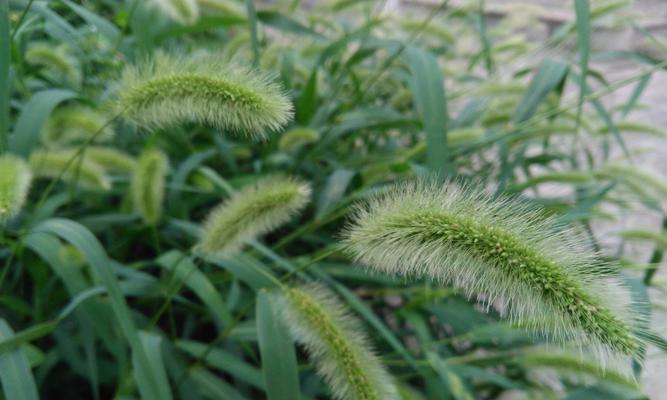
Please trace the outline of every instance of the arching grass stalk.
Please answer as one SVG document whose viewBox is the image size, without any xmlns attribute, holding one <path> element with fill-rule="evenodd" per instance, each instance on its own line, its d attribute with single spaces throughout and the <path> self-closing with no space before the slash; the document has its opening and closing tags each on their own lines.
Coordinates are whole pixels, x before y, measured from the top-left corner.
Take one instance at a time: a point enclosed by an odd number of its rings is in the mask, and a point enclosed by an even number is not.
<svg viewBox="0 0 667 400">
<path fill-rule="evenodd" d="M 288 288 L 283 291 L 284 304 L 280 308 L 287 326 L 295 340 L 305 347 L 318 372 L 331 388 L 334 398 L 344 400 L 387 400 L 398 399 L 398 395 L 391 377 L 379 359 L 373 354 L 368 338 L 363 333 L 363 329 L 358 320 L 350 316 L 342 304 L 326 288 L 316 285 Z"/>
<path fill-rule="evenodd" d="M 610 267 L 601 264 L 596 254 L 585 246 L 586 241 L 577 231 L 558 226 L 554 218 L 546 218 L 540 210 L 531 209 L 519 201 L 508 198 L 495 199 L 478 189 L 449 182 L 442 186 L 431 181 L 418 181 L 399 185 L 357 207 L 353 221 L 345 233 L 346 250 L 359 262 L 377 271 L 407 276 L 426 277 L 443 284 L 449 284 L 497 309 L 512 320 L 540 332 L 556 342 L 572 341 L 581 346 L 591 346 L 602 362 L 612 356 L 632 356 L 639 348 L 639 340 L 633 331 L 633 318 L 628 291 L 617 277 L 608 272 Z"/>
<path fill-rule="evenodd" d="M 276 176 L 271 176 L 259 180 L 235 193 L 226 201 L 213 210 L 204 222 L 201 240 L 197 246 L 197 250 L 208 255 L 227 255 L 237 252 L 249 241 L 272 230 L 285 223 L 297 213 L 303 209 L 310 199 L 310 186 L 295 179 Z"/>
<path fill-rule="evenodd" d="M 285 125 L 292 117 L 292 105 L 280 86 L 272 81 L 270 76 L 243 66 L 233 65 L 214 55 L 189 55 L 180 57 L 158 54 L 153 61 L 137 66 L 128 66 L 124 71 L 115 91 L 117 99 L 116 105 L 125 119 L 138 125 L 150 128 L 163 127 L 186 122 L 193 122 L 211 125 L 220 129 L 239 132 L 252 137 L 263 137 L 267 131 L 274 131 Z"/>
</svg>

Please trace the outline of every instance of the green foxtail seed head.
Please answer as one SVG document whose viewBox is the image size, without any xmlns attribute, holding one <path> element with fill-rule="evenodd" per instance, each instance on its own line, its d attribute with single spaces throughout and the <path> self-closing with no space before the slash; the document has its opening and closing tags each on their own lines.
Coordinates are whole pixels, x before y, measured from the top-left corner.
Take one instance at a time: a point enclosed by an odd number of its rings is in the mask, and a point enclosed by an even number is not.
<svg viewBox="0 0 667 400">
<path fill-rule="evenodd" d="M 271 176 L 259 180 L 254 184 L 244 187 L 212 211 L 207 218 L 203 225 L 203 232 L 197 249 L 205 254 L 216 255 L 226 255 L 237 252 L 249 241 L 278 227 L 287 222 L 297 213 L 302 210 L 309 201 L 310 193 L 309 185 L 290 178 Z"/>
<path fill-rule="evenodd" d="M 68 106 L 59 108 L 51 114 L 42 131 L 41 137 L 44 144 L 50 147 L 60 147 L 88 140 L 95 134 L 95 142 L 103 142 L 111 140 L 114 136 L 114 131 L 108 124 L 109 117 L 100 112 L 84 106 Z"/>
<path fill-rule="evenodd" d="M 147 224 L 154 225 L 159 221 L 162 213 L 165 185 L 165 178 L 169 169 L 169 164 L 167 156 L 160 150 L 152 148 L 144 151 L 139 157 L 137 167 L 132 177 L 131 190 L 134 208 L 140 214 L 142 218 Z"/>
<path fill-rule="evenodd" d="M 37 150 L 32 153 L 29 160 L 30 167 L 36 177 L 55 179 L 61 179 L 69 183 L 75 183 L 84 188 L 95 190 L 107 190 L 111 188 L 111 183 L 104 171 L 99 165 L 89 160 L 77 158 L 76 152 L 69 149 L 63 150 Z"/>
<path fill-rule="evenodd" d="M 0 222 L 15 216 L 20 211 L 24 204 L 31 184 L 32 174 L 26 162 L 21 158 L 11 155 L 0 156 Z"/>
<path fill-rule="evenodd" d="M 315 143 L 319 140 L 320 136 L 319 132 L 311 128 L 297 127 L 285 132 L 281 137 L 279 141 L 279 149 L 284 152 L 296 152 L 305 146 L 309 144 Z"/>
<path fill-rule="evenodd" d="M 99 165 L 106 171 L 122 174 L 131 174 L 137 169 L 137 160 L 128 154 L 111 147 L 94 146 L 90 146 L 85 149 L 84 158 Z"/>
<path fill-rule="evenodd" d="M 183 25 L 192 25 L 198 20 L 200 12 L 198 2 L 195 0 L 149 0 L 148 4 L 153 8 L 161 12 L 171 19 Z"/>
<path fill-rule="evenodd" d="M 213 55 L 194 56 L 178 58 L 159 53 L 153 61 L 139 66 L 130 66 L 125 69 L 116 90 L 118 111 L 128 120 L 141 126 L 154 127 L 163 127 L 184 122 L 192 122 L 208 124 L 224 130 L 238 131 L 252 137 L 263 137 L 266 131 L 274 131 L 287 123 L 292 118 L 292 105 L 279 86 L 271 81 L 269 76 L 242 66 L 232 65 Z"/>
<path fill-rule="evenodd" d="M 346 400 L 390 400 L 399 398 L 391 377 L 380 361 L 375 355 L 359 321 L 350 315 L 346 309 L 330 291 L 318 285 L 310 285 L 297 288 L 287 288 L 282 298 L 284 304 L 279 308 L 295 341 L 303 345 L 319 373 L 330 387 L 335 399 Z"/>
<path fill-rule="evenodd" d="M 54 74 L 56 79 L 64 79 L 71 84 L 77 86 L 81 84 L 82 77 L 78 60 L 71 53 L 69 46 L 65 45 L 55 46 L 51 44 L 43 42 L 38 42 L 31 45 L 26 52 L 25 57 L 26 61 L 30 64 L 41 67 L 50 73 Z"/>
<path fill-rule="evenodd" d="M 547 338 L 560 342 L 571 341 L 580 346 L 590 346 L 603 362 L 610 356 L 632 356 L 639 348 L 638 339 L 634 334 L 629 292 L 617 277 L 608 272 L 609 268 L 598 261 L 598 256 L 585 246 L 586 240 L 576 231 L 559 226 L 554 220 L 514 199 L 495 199 L 479 190 L 449 182 L 442 186 L 428 180 L 399 185 L 358 207 L 352 223 L 345 234 L 348 252 L 359 262 L 377 271 L 408 276 L 427 277 L 444 284 L 448 283 L 496 308 L 512 320 L 542 332 Z"/>
</svg>

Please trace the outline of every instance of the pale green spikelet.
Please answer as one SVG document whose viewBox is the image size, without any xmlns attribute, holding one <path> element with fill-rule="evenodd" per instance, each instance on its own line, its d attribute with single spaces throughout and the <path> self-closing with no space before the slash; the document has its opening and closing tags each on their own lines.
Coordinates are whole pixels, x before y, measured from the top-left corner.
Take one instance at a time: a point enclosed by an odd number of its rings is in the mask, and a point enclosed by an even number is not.
<svg viewBox="0 0 667 400">
<path fill-rule="evenodd" d="M 540 210 L 531 209 L 517 200 L 509 198 L 494 199 L 480 190 L 450 182 L 440 185 L 427 180 L 399 185 L 358 208 L 353 222 L 346 232 L 347 251 L 359 262 L 375 270 L 399 275 L 425 277 L 460 288 L 465 293 L 493 306 L 513 320 L 541 332 L 550 339 L 560 343 L 571 341 L 580 346 L 590 346 L 603 362 L 609 357 L 622 358 L 633 355 L 639 348 L 639 340 L 633 331 L 634 322 L 629 292 L 617 277 L 608 272 L 609 268 L 599 262 L 599 256 L 585 246 L 586 240 L 576 231 L 558 225 L 553 218 L 546 218 Z"/>
<path fill-rule="evenodd" d="M 91 146 L 85 149 L 84 158 L 100 166 L 107 171 L 124 174 L 131 174 L 137 169 L 137 161 L 135 158 L 128 154 L 111 147 Z"/>
<path fill-rule="evenodd" d="M 41 67 L 50 72 L 56 75 L 57 78 L 61 78 L 74 85 L 80 85 L 82 78 L 79 62 L 71 53 L 70 48 L 66 45 L 55 46 L 51 44 L 43 42 L 38 42 L 31 44 L 25 55 L 25 60 L 30 64 Z"/>
<path fill-rule="evenodd" d="M 157 224 L 161 217 L 163 205 L 165 186 L 165 178 L 169 169 L 169 164 L 167 156 L 161 151 L 157 149 L 151 148 L 143 152 L 140 156 L 134 173 L 132 177 L 131 190 L 134 208 L 141 216 L 146 223 L 152 225 Z"/>
<path fill-rule="evenodd" d="M 95 142 L 102 142 L 111 140 L 114 136 L 114 130 L 108 124 L 109 117 L 102 113 L 93 109 L 82 106 L 66 106 L 58 109 L 52 113 L 44 127 L 42 133 L 42 142 L 46 145 L 52 147 L 58 147 L 88 140 L 95 134 Z"/>
<path fill-rule="evenodd" d="M 197 246 L 198 250 L 206 254 L 230 254 L 238 251 L 249 241 L 274 229 L 287 222 L 308 203 L 310 195 L 310 186 L 295 179 L 276 176 L 270 176 L 259 180 L 254 184 L 244 187 L 212 211 L 207 218 L 203 225 L 203 232 L 200 242 Z"/>
<path fill-rule="evenodd" d="M 137 66 L 130 66 L 125 69 L 116 90 L 118 111 L 128 120 L 138 125 L 148 127 L 164 127 L 185 122 L 193 122 L 211 125 L 220 129 L 240 132 L 252 137 L 263 137 L 267 131 L 275 131 L 288 122 L 292 116 L 292 105 L 278 84 L 273 83 L 270 77 L 260 72 L 236 65 L 231 65 L 215 55 L 175 57 L 159 53 L 152 62 Z"/>
<path fill-rule="evenodd" d="M 320 138 L 319 132 L 311 128 L 301 127 L 297 127 L 285 132 L 281 137 L 278 145 L 280 150 L 284 152 L 296 152 L 308 144 L 316 143 Z"/>
<path fill-rule="evenodd" d="M 359 321 L 351 315 L 335 296 L 322 286 L 310 285 L 297 288 L 286 288 L 282 297 L 284 304 L 279 308 L 295 341 L 303 345 L 317 370 L 330 387 L 335 399 L 346 400 L 390 400 L 399 398 L 397 390 L 389 373 L 375 355 Z"/>
<path fill-rule="evenodd" d="M 198 2 L 195 0 L 149 0 L 149 5 L 158 10 L 174 21 L 184 25 L 192 25 L 198 20 L 200 12 Z"/>
<path fill-rule="evenodd" d="M 84 158 L 83 160 L 79 159 L 72 160 L 76 157 L 76 153 L 69 149 L 63 150 L 39 150 L 32 153 L 29 161 L 30 167 L 35 177 L 55 179 L 61 179 L 66 182 L 71 183 L 75 183 L 84 188 L 95 190 L 107 190 L 111 188 L 111 183 L 108 177 L 100 166 Z"/>
<path fill-rule="evenodd" d="M 22 208 L 26 200 L 29 190 L 32 178 L 32 174 L 26 162 L 21 158 L 11 155 L 0 156 L 0 222 L 8 219 L 16 215 Z"/>
</svg>

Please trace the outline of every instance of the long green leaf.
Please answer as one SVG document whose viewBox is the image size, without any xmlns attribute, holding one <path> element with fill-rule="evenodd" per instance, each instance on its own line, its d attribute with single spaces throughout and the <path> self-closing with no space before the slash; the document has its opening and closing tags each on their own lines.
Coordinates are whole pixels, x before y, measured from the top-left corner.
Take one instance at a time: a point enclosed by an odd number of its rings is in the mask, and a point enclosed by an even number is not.
<svg viewBox="0 0 667 400">
<path fill-rule="evenodd" d="M 28 363 L 28 360 L 23 349 L 17 348 L 10 351 L 4 352 L 0 354 L 0 382 L 1 382 L 5 399 L 20 400 L 35 400 L 39 399 L 36 384 Z M 0 340 L 6 340 L 11 338 L 15 335 L 11 328 L 4 319 L 0 319 Z"/>
<path fill-rule="evenodd" d="M 294 344 L 289 335 L 286 328 L 279 317 L 276 308 L 278 304 L 276 293 L 263 290 L 258 293 L 256 307 L 258 336 L 262 361 L 262 367 L 267 394 L 269 400 L 280 400 L 285 399 L 296 400 L 300 399 L 299 379 Z"/>
<path fill-rule="evenodd" d="M 30 154 L 32 150 L 38 143 L 42 128 L 52 111 L 59 103 L 77 97 L 76 93 L 69 90 L 59 89 L 49 89 L 36 93 L 23 108 L 9 141 L 9 148 L 12 153 L 26 157 Z"/>
<path fill-rule="evenodd" d="M 513 116 L 513 121 L 517 123 L 523 122 L 531 118 L 535 113 L 542 102 L 550 92 L 561 86 L 568 71 L 568 67 L 566 63 L 558 60 L 547 59 L 541 65 L 532 80 Z"/>
<path fill-rule="evenodd" d="M 444 80 L 436 59 L 431 53 L 416 47 L 410 46 L 405 54 L 412 73 L 410 84 L 415 97 L 417 111 L 423 122 L 423 128 L 426 134 L 427 152 L 427 162 L 430 169 L 444 177 L 450 173 L 449 152 L 447 141 L 448 118 Z"/>
<path fill-rule="evenodd" d="M 122 294 L 119 283 L 113 273 L 109 259 L 104 249 L 94 235 L 83 226 L 71 220 L 54 218 L 43 222 L 33 229 L 33 232 L 43 232 L 55 235 L 72 244 L 82 253 L 93 268 L 94 272 L 108 291 L 112 308 L 121 329 L 128 341 L 135 359 L 135 368 L 140 368 L 144 371 L 141 375 L 142 379 L 137 382 L 142 398 L 149 400 L 169 400 L 171 396 L 163 397 L 162 379 L 159 371 L 153 366 L 145 349 L 132 319 L 130 310 Z"/>
<path fill-rule="evenodd" d="M 198 270 L 190 257 L 178 251 L 174 250 L 162 255 L 157 261 L 160 266 L 170 272 L 180 281 L 181 281 L 197 295 L 211 312 L 215 319 L 218 326 L 229 326 L 232 322 L 233 317 L 231 315 L 218 291 L 204 274 Z"/>
<path fill-rule="evenodd" d="M 151 370 L 145 370 L 144 367 L 138 357 L 137 351 L 133 353 L 133 371 L 137 382 L 146 382 L 157 378 L 158 387 L 160 391 L 158 399 L 171 399 L 171 391 L 168 382 L 165 368 L 162 357 L 161 342 L 162 340 L 160 336 L 140 330 L 139 335 L 140 342 L 151 366 Z M 144 392 L 140 390 L 143 396 L 145 396 Z"/>
<path fill-rule="evenodd" d="M 7 149 L 9 130 L 9 109 L 10 87 L 9 80 L 11 57 L 10 48 L 9 15 L 8 0 L 0 0 L 0 43 L 2 44 L 0 47 L 0 154 L 4 153 Z"/>
<path fill-rule="evenodd" d="M 590 37 L 591 33 L 590 20 L 590 5 L 588 0 L 575 0 L 576 25 L 580 62 L 580 87 L 577 111 L 577 126 L 580 126 L 583 108 L 584 98 L 586 94 L 586 84 L 588 73 L 588 65 L 590 54 Z"/>
</svg>

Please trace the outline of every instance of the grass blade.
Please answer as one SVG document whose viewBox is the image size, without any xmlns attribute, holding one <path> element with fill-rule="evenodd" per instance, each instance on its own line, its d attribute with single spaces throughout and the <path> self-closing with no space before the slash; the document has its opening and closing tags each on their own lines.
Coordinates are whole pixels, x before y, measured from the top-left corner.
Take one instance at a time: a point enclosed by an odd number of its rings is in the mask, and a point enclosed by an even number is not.
<svg viewBox="0 0 667 400">
<path fill-rule="evenodd" d="M 256 67 L 259 62 L 260 53 L 259 52 L 259 44 L 257 28 L 257 14 L 254 0 L 245 0 L 246 5 L 248 20 L 248 25 L 251 39 L 251 43 L 253 54 L 253 63 Z"/>
<path fill-rule="evenodd" d="M 412 74 L 410 83 L 415 97 L 417 111 L 423 122 L 423 128 L 426 133 L 427 151 L 427 163 L 430 169 L 444 177 L 450 172 L 449 159 L 449 152 L 447 142 L 448 119 L 444 80 L 436 59 L 431 53 L 415 47 L 409 47 L 406 53 Z"/>
<path fill-rule="evenodd" d="M 4 153 L 7 149 L 9 130 L 9 96 L 10 89 L 9 78 L 11 58 L 10 49 L 9 15 L 8 4 L 8 0 L 0 0 L 0 43 L 4 43 L 0 48 L 0 154 Z"/>
<path fill-rule="evenodd" d="M 300 395 L 298 370 L 294 345 L 286 329 L 274 308 L 278 302 L 274 293 L 263 290 L 257 294 L 257 328 L 265 383 L 269 400 L 279 400 L 283 399 L 298 400 Z"/>
<path fill-rule="evenodd" d="M 3 391 L 5 399 L 20 400 L 26 400 L 39 399 L 38 393 L 32 373 L 29 367 L 27 358 L 23 349 L 19 348 L 0 354 L 0 380 L 2 384 Z M 0 319 L 0 340 L 6 340 L 15 335 L 11 328 L 4 319 Z"/>
<path fill-rule="evenodd" d="M 13 153 L 25 157 L 29 155 L 34 147 L 39 143 L 39 138 L 44 124 L 53 110 L 59 103 L 76 97 L 76 93 L 69 90 L 59 89 L 49 89 L 36 93 L 23 108 L 9 141 L 9 150 Z"/>
<path fill-rule="evenodd" d="M 170 400 L 172 396 L 162 397 L 163 391 L 160 374 L 152 363 L 142 343 L 138 332 L 132 319 L 130 310 L 124 298 L 119 284 L 111 268 L 110 262 L 104 249 L 97 239 L 85 227 L 71 220 L 54 218 L 43 222 L 33 229 L 33 232 L 41 232 L 53 234 L 74 245 L 85 257 L 92 267 L 109 294 L 111 306 L 122 331 L 128 341 L 135 359 L 135 368 L 143 369 L 142 379 L 137 381 L 138 386 L 143 398 L 147 399 L 164 400 Z"/>
<path fill-rule="evenodd" d="M 568 66 L 562 61 L 547 59 L 542 64 L 533 78 L 528 88 L 514 114 L 513 118 L 514 122 L 519 123 L 523 122 L 531 118 L 535 113 L 542 102 L 550 92 L 560 87 L 563 82 L 568 71 Z"/>
<path fill-rule="evenodd" d="M 144 351 L 148 358 L 153 370 L 145 370 L 141 362 L 138 358 L 137 352 L 133 353 L 134 376 L 137 382 L 145 382 L 157 378 L 159 391 L 159 399 L 171 399 L 171 391 L 168 382 L 162 356 L 161 342 L 162 338 L 154 334 L 143 331 L 139 331 L 139 338 Z M 143 398 L 147 398 L 147 394 L 139 388 Z M 148 374 L 154 374 L 153 377 L 145 376 Z"/>
<path fill-rule="evenodd" d="M 586 82 L 588 74 L 588 65 L 590 53 L 590 36 L 591 32 L 590 19 L 590 5 L 588 0 L 575 0 L 576 24 L 580 61 L 580 88 L 577 112 L 577 126 L 580 126 L 584 100 L 586 93 Z"/>
<path fill-rule="evenodd" d="M 179 251 L 173 250 L 161 256 L 157 261 L 160 266 L 174 275 L 174 279 L 181 281 L 197 295 L 210 311 L 216 320 L 218 327 L 229 326 L 232 322 L 232 317 L 223 300 L 218 291 L 210 281 L 195 265 L 191 259 Z"/>
</svg>

